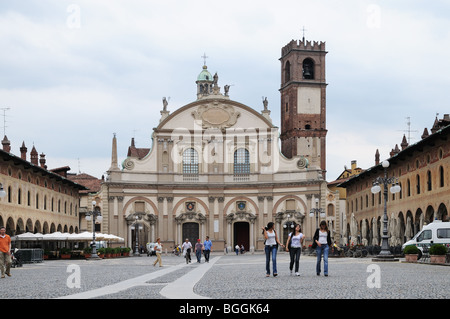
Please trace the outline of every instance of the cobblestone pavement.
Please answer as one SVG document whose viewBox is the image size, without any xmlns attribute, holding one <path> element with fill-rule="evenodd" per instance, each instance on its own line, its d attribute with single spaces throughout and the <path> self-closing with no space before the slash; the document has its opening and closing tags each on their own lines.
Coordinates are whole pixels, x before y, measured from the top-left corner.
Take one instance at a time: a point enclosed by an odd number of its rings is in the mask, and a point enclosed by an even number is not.
<svg viewBox="0 0 450 319">
<path fill-rule="evenodd" d="M 413 264 L 401 262 L 386 262 L 374 263 L 371 258 L 329 258 L 329 276 L 317 276 L 315 272 L 316 257 L 302 255 L 300 261 L 300 277 L 291 276 L 289 272 L 289 255 L 283 252 L 278 254 L 278 277 L 265 277 L 265 256 L 261 253 L 238 255 L 212 254 L 210 263 L 197 263 L 194 258 L 190 264 L 186 264 L 183 257 L 163 256 L 163 267 L 153 266 L 156 257 L 126 257 L 96 261 L 76 260 L 58 260 L 32 264 L 25 264 L 22 268 L 11 268 L 12 276 L 0 279 L 0 299 L 50 299 L 57 298 L 80 299 L 177 299 L 191 300 L 205 298 L 218 299 L 253 299 L 257 300 L 316 299 L 448 299 L 450 295 L 450 267 L 425 264 Z"/>
</svg>

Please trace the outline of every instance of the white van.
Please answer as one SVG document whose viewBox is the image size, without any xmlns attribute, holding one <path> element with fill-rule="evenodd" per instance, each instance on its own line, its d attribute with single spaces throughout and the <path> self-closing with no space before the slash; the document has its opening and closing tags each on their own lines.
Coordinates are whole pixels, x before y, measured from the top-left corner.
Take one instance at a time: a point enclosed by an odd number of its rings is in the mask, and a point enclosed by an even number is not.
<svg viewBox="0 0 450 319">
<path fill-rule="evenodd" d="M 448 249 L 450 246 L 450 222 L 443 222 L 440 220 L 435 220 L 429 224 L 424 226 L 413 238 L 402 245 L 402 252 L 405 247 L 409 245 L 413 245 L 417 246 L 422 253 L 424 247 L 428 248 L 434 244 L 444 244 Z M 423 255 L 419 252 L 419 258 Z"/>
</svg>

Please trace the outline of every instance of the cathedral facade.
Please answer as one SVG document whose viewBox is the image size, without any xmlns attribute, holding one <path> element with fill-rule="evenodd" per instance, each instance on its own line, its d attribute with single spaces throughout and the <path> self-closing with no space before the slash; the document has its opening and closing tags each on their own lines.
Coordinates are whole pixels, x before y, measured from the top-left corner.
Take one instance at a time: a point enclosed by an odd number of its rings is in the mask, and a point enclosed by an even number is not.
<svg viewBox="0 0 450 319">
<path fill-rule="evenodd" d="M 164 97 L 159 125 L 155 128 L 148 148 L 136 148 L 133 138 L 126 159 L 120 164 L 117 159 L 117 139 L 113 136 L 112 159 L 107 178 L 94 198 L 103 212 L 102 232 L 115 234 L 124 238 L 128 247 L 154 242 L 158 236 L 168 251 L 188 238 L 192 243 L 209 235 L 215 250 L 232 249 L 237 243 L 249 251 L 262 250 L 264 245 L 262 229 L 269 222 L 274 222 L 279 238 L 285 241 L 293 223 L 301 223 L 303 232 L 310 241 L 320 219 L 326 219 L 338 238 L 340 226 L 335 213 L 339 195 L 328 191 L 325 179 L 325 140 L 326 136 L 325 117 L 325 42 L 291 41 L 282 49 L 281 64 L 282 81 L 281 86 L 282 129 L 273 125 L 267 100 L 263 101 L 260 111 L 231 99 L 228 86 L 220 87 L 217 74 L 212 75 L 205 64 L 195 82 L 197 87 L 196 100 L 171 112 Z M 324 211 L 326 216 L 309 215 L 312 208 Z"/>
</svg>

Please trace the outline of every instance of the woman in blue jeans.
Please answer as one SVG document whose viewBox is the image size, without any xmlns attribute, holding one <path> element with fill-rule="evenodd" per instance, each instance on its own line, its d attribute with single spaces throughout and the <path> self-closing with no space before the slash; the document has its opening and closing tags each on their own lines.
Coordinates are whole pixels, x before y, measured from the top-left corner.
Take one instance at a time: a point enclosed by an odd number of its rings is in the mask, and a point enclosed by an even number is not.
<svg viewBox="0 0 450 319">
<path fill-rule="evenodd" d="M 313 238 L 314 240 L 314 245 L 316 249 L 317 260 L 316 267 L 316 272 L 318 276 L 320 276 L 321 270 L 321 263 L 322 255 L 323 253 L 324 265 L 324 275 L 328 277 L 328 258 L 329 246 L 331 246 L 331 241 L 330 232 L 325 221 L 321 221 L 319 230 L 317 229 Z"/>
<path fill-rule="evenodd" d="M 277 244 L 283 247 L 285 246 L 279 242 L 276 232 L 274 229 L 274 222 L 269 222 L 267 226 L 262 228 L 263 232 L 262 232 L 265 238 L 265 243 L 266 265 L 266 277 L 270 277 L 270 257 L 272 257 L 273 275 L 275 278 L 277 275 L 277 266 L 276 262 L 277 248 Z"/>
<path fill-rule="evenodd" d="M 290 264 L 289 266 L 291 274 L 292 275 L 294 263 L 295 263 L 295 275 L 300 277 L 299 270 L 299 261 L 301 253 L 301 249 L 303 242 L 303 233 L 301 232 L 301 228 L 300 224 L 294 224 L 294 228 L 293 232 L 288 235 L 286 246 L 286 251 L 288 251 L 290 255 Z"/>
</svg>

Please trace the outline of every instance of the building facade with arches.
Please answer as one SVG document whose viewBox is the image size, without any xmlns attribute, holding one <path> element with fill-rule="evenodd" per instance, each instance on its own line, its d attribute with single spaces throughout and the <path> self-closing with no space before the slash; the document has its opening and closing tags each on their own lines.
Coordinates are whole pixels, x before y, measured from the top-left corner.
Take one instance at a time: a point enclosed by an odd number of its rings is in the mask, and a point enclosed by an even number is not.
<svg viewBox="0 0 450 319">
<path fill-rule="evenodd" d="M 282 49 L 281 72 L 286 72 L 286 65 L 290 65 L 291 75 L 283 80 L 281 92 L 294 87 L 296 94 L 288 99 L 297 106 L 291 117 L 285 141 L 281 139 L 278 127 L 273 125 L 267 99 L 263 99 L 261 112 L 231 99 L 229 93 L 230 86 L 219 87 L 217 73 L 212 75 L 205 64 L 196 80 L 197 89 L 195 101 L 169 112 L 168 101 L 164 97 L 159 125 L 155 128 L 148 148 L 137 148 L 133 137 L 126 158 L 121 164 L 117 159 L 117 137 L 113 136 L 111 165 L 107 176 L 96 196 L 100 198 L 103 216 L 102 231 L 124 237 L 128 246 L 132 247 L 154 241 L 159 237 L 168 251 L 188 238 L 194 243 L 198 239 L 204 240 L 207 235 L 212 241 L 214 250 L 232 249 L 237 243 L 249 251 L 262 250 L 264 246 L 262 227 L 273 221 L 281 239 L 286 239 L 292 222 L 300 223 L 307 238 L 311 238 L 316 228 L 316 219 L 309 217 L 309 210 L 316 207 L 328 211 L 326 218 L 331 226 L 341 229 L 334 213 L 338 195 L 329 192 L 324 178 L 325 113 L 325 82 L 324 71 L 325 43 L 299 42 L 296 46 L 291 43 Z M 304 75 L 303 65 L 312 66 L 310 61 L 304 64 L 300 60 L 309 58 L 315 61 L 316 76 Z M 299 112 L 308 113 L 310 126 L 298 126 L 297 105 Z M 281 152 L 282 143 L 289 143 L 287 155 Z M 283 92 L 282 100 L 288 98 L 289 92 Z M 290 120 L 283 114 L 284 124 Z M 309 89 L 300 90 L 301 86 Z"/>
<path fill-rule="evenodd" d="M 436 119 L 431 130 L 431 135 L 425 127 L 421 140 L 409 146 L 404 136 L 401 146 L 401 151 L 397 146 L 390 152 L 390 156 L 387 160 L 390 164 L 387 170 L 388 177 L 397 177 L 401 190 L 398 194 L 388 192 L 387 203 L 389 245 L 394 246 L 401 245 L 413 237 L 424 225 L 436 220 L 449 221 L 450 198 L 448 195 L 450 191 L 450 118 L 447 113 L 441 120 Z M 346 188 L 347 193 L 346 212 L 343 222 L 344 243 L 361 243 L 367 245 L 380 245 L 383 226 L 382 221 L 384 210 L 384 203 L 383 192 L 372 194 L 371 189 L 373 180 L 385 173 L 379 158 L 379 153 L 377 149 L 374 166 L 338 185 Z"/>
<path fill-rule="evenodd" d="M 49 170 L 45 164 L 45 155 L 41 154 L 38 162 L 38 154 L 34 146 L 30 154 L 30 161 L 27 160 L 27 149 L 23 142 L 20 148 L 20 157 L 12 154 L 9 140 L 5 136 L 2 142 L 3 147 L 0 151 L 0 182 L 7 195 L 0 199 L 0 225 L 6 227 L 7 234 L 13 236 L 28 232 L 45 234 L 57 232 L 79 233 L 79 191 L 87 189 L 85 187 L 70 180 L 66 176 L 69 167 L 65 167 Z"/>
</svg>

